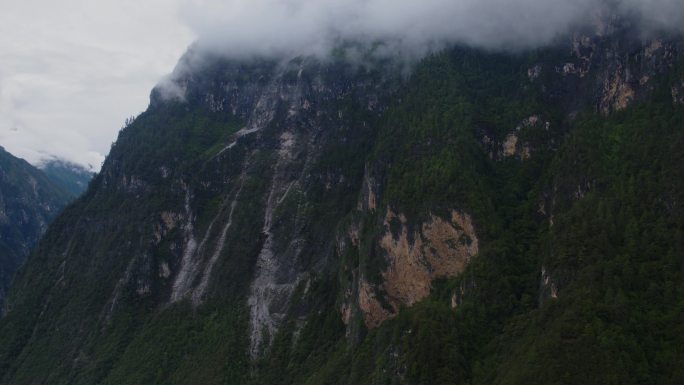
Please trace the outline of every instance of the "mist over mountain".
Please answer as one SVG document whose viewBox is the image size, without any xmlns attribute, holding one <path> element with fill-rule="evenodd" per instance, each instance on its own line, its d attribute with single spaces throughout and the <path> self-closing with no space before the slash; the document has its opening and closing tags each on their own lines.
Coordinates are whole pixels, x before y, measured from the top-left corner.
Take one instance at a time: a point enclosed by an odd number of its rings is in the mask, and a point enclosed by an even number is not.
<svg viewBox="0 0 684 385">
<path fill-rule="evenodd" d="M 320 1 L 292 0 L 223 1 L 207 0 L 187 3 L 183 11 L 186 22 L 199 35 L 198 44 L 207 49 L 233 58 L 255 56 L 327 55 L 339 42 L 352 41 L 369 45 L 380 42 L 386 45 L 387 53 L 418 57 L 452 44 L 462 44 L 485 49 L 513 51 L 544 46 L 569 33 L 586 28 L 600 28 L 605 16 L 630 18 L 644 34 L 660 31 L 680 32 L 684 30 L 681 21 L 684 16 L 684 3 L 676 0 L 401 0 L 327 0 Z"/>
<path fill-rule="evenodd" d="M 157 89 L 163 97 L 183 99 L 185 90 L 180 79 L 196 71 L 201 71 L 218 57 L 247 61 L 254 59 L 279 60 L 285 62 L 293 58 L 310 56 L 325 60 L 342 51 L 347 61 L 369 64 L 367 60 L 390 59 L 405 72 L 410 72 L 412 65 L 427 55 L 452 46 L 466 46 L 487 51 L 514 54 L 554 45 L 561 46 L 575 35 L 609 36 L 617 30 L 628 30 L 635 39 L 646 40 L 654 36 L 680 36 L 684 31 L 684 3 L 674 0 L 429 0 L 422 1 L 402 0 L 331 0 L 321 1 L 291 0 L 225 1 L 205 0 L 186 3 L 181 13 L 186 23 L 198 36 L 172 72 L 158 83 Z"/>
</svg>

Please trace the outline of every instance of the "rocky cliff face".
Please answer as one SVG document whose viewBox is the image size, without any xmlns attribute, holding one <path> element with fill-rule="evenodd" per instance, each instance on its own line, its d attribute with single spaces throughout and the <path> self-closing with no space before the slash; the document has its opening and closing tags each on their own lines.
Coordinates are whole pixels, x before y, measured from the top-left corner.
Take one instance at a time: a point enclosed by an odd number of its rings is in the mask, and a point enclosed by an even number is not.
<svg viewBox="0 0 684 385">
<path fill-rule="evenodd" d="M 359 169 L 345 169 L 343 165 L 327 164 L 329 153 L 343 146 L 367 145 L 361 142 L 369 136 L 367 128 L 384 112 L 378 102 L 392 95 L 383 74 L 344 64 L 328 65 L 308 58 L 285 63 L 270 63 L 230 70 L 214 79 L 209 91 L 191 80 L 201 69 L 192 68 L 186 73 L 176 73 L 174 81 L 186 90 L 183 98 L 216 113 L 228 112 L 240 121 L 239 128 L 209 156 L 204 168 L 219 170 L 224 167 L 223 172 L 213 171 L 192 182 L 206 191 L 199 193 L 187 188 L 184 210 L 180 215 L 185 222 L 182 251 L 177 258 L 169 301 L 173 303 L 188 299 L 196 306 L 200 305 L 207 294 L 214 267 L 229 246 L 237 206 L 246 200 L 255 202 L 259 205 L 249 218 L 261 227 L 247 295 L 247 302 L 250 314 L 250 351 L 254 357 L 268 346 L 287 315 L 291 297 L 296 288 L 309 285 L 312 275 L 326 266 L 332 256 L 326 246 L 333 237 L 333 226 L 326 224 L 320 229 L 309 228 L 320 219 L 312 216 L 318 202 L 312 200 L 312 196 L 325 201 L 332 198 L 341 204 L 347 195 L 358 189 Z M 199 195 L 219 195 L 220 203 L 205 229 L 198 228 L 193 197 Z M 244 186 L 255 180 L 260 184 L 257 190 L 247 193 Z M 345 215 L 343 204 L 324 216 Z M 311 239 L 314 235 L 320 239 L 315 245 Z M 239 77 L 246 78 L 246 84 L 238 82 Z"/>
<path fill-rule="evenodd" d="M 415 230 L 405 215 L 395 213 L 388 208 L 383 224 L 383 232 L 378 241 L 379 249 L 387 266 L 381 273 L 380 282 L 372 282 L 362 273 L 355 277 L 352 290 L 347 292 L 347 298 L 341 309 L 344 322 L 348 325 L 352 322 L 351 311 L 352 307 L 358 307 L 366 326 L 372 329 L 398 313 L 402 306 L 410 306 L 428 297 L 434 279 L 455 277 L 464 271 L 467 264 L 478 252 L 478 241 L 472 221 L 469 215 L 453 211 L 447 219 L 431 214 L 428 219 Z M 350 232 L 349 244 L 343 247 L 359 247 L 358 233 Z M 340 252 L 348 252 L 344 248 Z"/>
<path fill-rule="evenodd" d="M 637 40 L 625 33 L 577 35 L 569 45 L 516 57 L 456 48 L 423 60 L 407 78 L 390 62 L 351 63 L 343 58 L 235 61 L 188 52 L 168 82 L 153 91 L 150 108 L 124 129 L 88 192 L 53 225 L 19 278 L 0 329 L 2 381 L 9 383 L 306 383 L 377 383 L 386 376 L 408 383 L 426 383 L 411 376 L 441 360 L 414 348 L 431 339 L 423 330 L 460 334 L 428 344 L 464 369 L 445 362 L 443 369 L 472 381 L 475 352 L 499 334 L 503 345 L 509 338 L 501 325 L 513 325 L 549 301 L 561 299 L 581 274 L 571 240 L 571 214 L 609 181 L 582 161 L 619 145 L 573 137 L 573 131 L 594 123 L 584 115 L 604 119 L 665 95 L 669 109 L 680 101 L 682 43 L 663 39 Z M 673 194 L 670 201 L 672 210 L 681 203 Z"/>
</svg>

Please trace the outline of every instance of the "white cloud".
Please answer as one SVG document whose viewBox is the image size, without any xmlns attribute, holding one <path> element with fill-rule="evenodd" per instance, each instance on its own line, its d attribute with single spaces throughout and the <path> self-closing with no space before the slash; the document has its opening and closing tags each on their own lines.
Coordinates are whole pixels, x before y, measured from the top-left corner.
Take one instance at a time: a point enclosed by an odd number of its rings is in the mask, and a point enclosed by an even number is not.
<svg viewBox="0 0 684 385">
<path fill-rule="evenodd" d="M 187 22 L 198 35 L 202 46 L 229 56 L 318 54 L 326 52 L 334 42 L 341 40 L 393 42 L 392 47 L 419 56 L 433 48 L 448 43 L 458 43 L 493 49 L 518 50 L 547 44 L 573 28 L 588 24 L 604 10 L 622 15 L 635 14 L 641 17 L 642 26 L 683 30 L 681 21 L 684 16 L 684 1 L 680 0 L 315 0 L 196 0 L 186 2 L 184 14 Z"/>
</svg>

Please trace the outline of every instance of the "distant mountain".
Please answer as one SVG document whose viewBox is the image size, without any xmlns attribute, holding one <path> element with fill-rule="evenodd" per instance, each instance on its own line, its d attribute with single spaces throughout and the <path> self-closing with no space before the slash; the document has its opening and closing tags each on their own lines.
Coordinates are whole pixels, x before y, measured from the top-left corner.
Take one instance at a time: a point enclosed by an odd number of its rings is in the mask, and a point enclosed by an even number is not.
<svg viewBox="0 0 684 385">
<path fill-rule="evenodd" d="M 54 176 L 50 177 L 45 173 L 25 161 L 14 156 L 0 146 L 0 306 L 2 305 L 5 295 L 15 271 L 47 228 L 49 224 L 67 203 L 75 197 L 76 182 L 82 181 L 75 170 L 71 175 L 66 169 L 54 166 L 50 168 Z M 60 174 L 64 181 L 61 186 L 57 181 Z"/>
<path fill-rule="evenodd" d="M 70 194 L 74 197 L 80 196 L 87 188 L 90 181 L 94 175 L 94 173 L 82 166 L 62 160 L 56 159 L 45 163 L 40 168 L 52 182 Z"/>
</svg>

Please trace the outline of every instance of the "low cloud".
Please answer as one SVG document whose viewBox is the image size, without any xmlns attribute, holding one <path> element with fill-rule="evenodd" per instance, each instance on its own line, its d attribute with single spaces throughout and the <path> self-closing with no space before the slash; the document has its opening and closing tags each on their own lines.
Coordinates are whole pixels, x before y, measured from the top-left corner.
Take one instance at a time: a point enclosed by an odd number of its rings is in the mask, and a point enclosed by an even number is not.
<svg viewBox="0 0 684 385">
<path fill-rule="evenodd" d="M 684 13 L 684 1 L 678 0 L 315 0 L 197 0 L 185 2 L 182 13 L 188 25 L 199 36 L 198 46 L 231 57 L 306 55 L 323 55 L 341 41 L 348 41 L 372 43 L 382 41 L 401 53 L 417 57 L 448 44 L 463 44 L 494 50 L 519 50 L 547 45 L 575 28 L 593 25 L 601 15 L 612 14 L 622 17 L 632 17 L 640 23 L 644 32 L 662 29 L 681 32 Z"/>
</svg>

